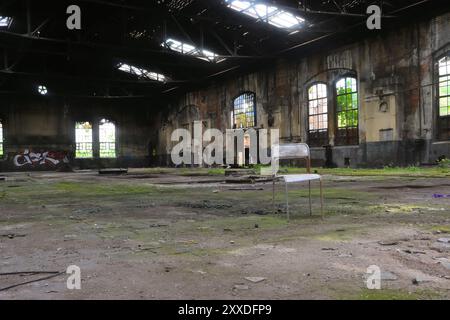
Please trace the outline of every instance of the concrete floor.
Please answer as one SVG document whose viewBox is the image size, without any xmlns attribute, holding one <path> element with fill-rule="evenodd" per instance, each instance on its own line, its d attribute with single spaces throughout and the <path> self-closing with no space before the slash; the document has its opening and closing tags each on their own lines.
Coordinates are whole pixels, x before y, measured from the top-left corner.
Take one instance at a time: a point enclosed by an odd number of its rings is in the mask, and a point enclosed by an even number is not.
<svg viewBox="0 0 450 320">
<path fill-rule="evenodd" d="M 345 177 L 329 175 L 325 177 L 326 218 L 321 221 L 316 200 L 313 218 L 308 215 L 306 189 L 301 185 L 291 187 L 292 220 L 288 222 L 284 213 L 282 185 L 279 186 L 277 214 L 272 213 L 270 183 L 252 185 L 224 183 L 224 176 L 209 176 L 187 171 L 134 169 L 124 176 L 101 176 L 92 171 L 69 173 L 6 173 L 7 181 L 0 181 L 0 273 L 30 271 L 65 271 L 70 264 L 81 267 L 82 289 L 71 291 L 66 288 L 67 274 L 0 292 L 0 299 L 292 299 L 450 299 L 450 245 L 437 240 L 450 237 L 450 198 L 433 198 L 434 193 L 450 195 L 449 178 L 378 177 Z M 367 290 L 364 278 L 367 268 L 377 264 L 383 272 L 382 290 Z M 14 284 L 39 278 L 46 275 L 2 275 L 0 279 L 0 289 Z M 263 281 L 255 283 L 245 277 L 262 277 Z M 319 195 L 316 187 L 312 194 Z"/>
</svg>

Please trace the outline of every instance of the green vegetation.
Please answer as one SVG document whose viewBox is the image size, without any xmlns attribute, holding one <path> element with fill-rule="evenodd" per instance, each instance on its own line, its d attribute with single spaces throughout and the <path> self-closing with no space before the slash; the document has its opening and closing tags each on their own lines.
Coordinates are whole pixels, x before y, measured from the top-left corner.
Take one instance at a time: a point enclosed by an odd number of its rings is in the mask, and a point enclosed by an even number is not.
<svg viewBox="0 0 450 320">
<path fill-rule="evenodd" d="M 332 169 L 324 168 L 313 168 L 312 172 L 324 175 L 364 177 L 368 176 L 381 177 L 385 176 L 390 177 L 396 176 L 401 177 L 415 177 L 438 178 L 446 177 L 450 176 L 450 160 L 442 160 L 438 166 L 430 167 L 417 167 L 413 166 L 409 167 L 386 167 L 379 169 L 367 169 L 337 168 Z M 135 173 L 160 174 L 174 174 L 188 176 L 225 176 L 225 168 L 149 168 L 137 171 Z M 278 174 L 301 174 L 306 173 L 306 169 L 297 167 L 281 166 Z M 252 167 L 256 173 L 259 173 L 261 168 L 265 166 L 257 165 Z"/>
<path fill-rule="evenodd" d="M 151 221 L 141 220 L 139 224 L 130 219 L 124 219 L 119 223 L 105 223 L 93 230 L 103 239 L 128 239 L 140 247 L 134 248 L 140 255 L 151 254 L 194 256 L 202 256 L 220 255 L 238 249 L 242 246 L 251 245 L 262 231 L 275 231 L 274 235 L 279 235 L 278 230 L 285 230 L 289 223 L 283 216 L 241 216 L 239 217 L 210 217 L 202 221 L 184 220 L 163 224 L 159 227 L 147 228 Z M 239 247 L 232 246 L 231 240 L 235 240 Z"/>
<path fill-rule="evenodd" d="M 450 170 L 450 159 L 443 159 L 438 162 L 438 167 L 445 170 L 446 169 Z"/>
<path fill-rule="evenodd" d="M 434 232 L 446 233 L 450 234 L 450 225 L 436 225 L 432 227 L 431 228 L 430 230 Z"/>
<path fill-rule="evenodd" d="M 345 89 L 341 89 L 337 97 L 338 113 L 338 128 L 356 128 L 358 125 L 359 116 L 358 107 L 358 93 L 352 93 L 352 88 L 348 88 L 346 93 Z"/>
<path fill-rule="evenodd" d="M 314 239 L 326 242 L 344 242 L 352 240 L 353 238 L 357 236 L 357 232 L 354 233 L 356 234 L 353 234 L 347 230 L 345 231 L 331 231 L 331 232 L 320 235 L 315 236 Z"/>
<path fill-rule="evenodd" d="M 195 224 L 198 230 L 214 230 L 222 232 L 224 230 L 229 230 L 233 232 L 241 232 L 246 233 L 250 230 L 255 230 L 254 226 L 257 225 L 263 229 L 276 229 L 284 227 L 288 225 L 288 221 L 284 216 L 276 215 L 260 216 L 256 216 L 252 215 L 252 216 L 235 217 L 231 217 L 214 219 L 207 220 L 203 222 L 199 222 Z"/>
<path fill-rule="evenodd" d="M 324 188 L 324 199 L 345 200 L 355 200 L 359 201 L 376 199 L 376 196 L 367 192 L 360 191 L 352 189 L 344 188 Z M 299 189 L 297 188 L 289 191 L 290 198 L 292 195 L 292 199 L 295 199 L 296 197 L 307 198 L 309 197 L 309 191 L 307 188 L 303 188 Z M 311 193 L 313 198 L 318 198 L 320 195 L 320 188 L 312 188 Z"/>
<path fill-rule="evenodd" d="M 449 100 L 450 92 L 450 80 L 449 82 L 450 77 L 447 75 L 440 78 L 439 95 L 439 101 L 440 113 L 439 113 L 442 117 L 450 115 L 450 98 Z"/>
<path fill-rule="evenodd" d="M 93 152 L 88 150 L 89 151 L 77 150 L 76 151 L 76 156 L 74 156 L 78 159 L 89 159 L 93 157 Z"/>
<path fill-rule="evenodd" d="M 136 198 L 157 199 L 162 194 L 168 194 L 167 198 L 171 197 L 174 191 L 183 195 L 183 190 L 163 187 L 158 187 L 144 183 L 140 184 L 125 183 L 121 181 L 107 182 L 76 181 L 54 182 L 43 183 L 36 181 L 29 181 L 25 183 L 17 183 L 13 185 L 0 185 L 0 194 L 3 202 L 5 203 L 44 205 L 63 203 L 67 204 L 79 201 L 82 199 L 86 201 L 110 201 L 118 202 L 122 199 L 128 198 L 132 199 Z"/>
<path fill-rule="evenodd" d="M 342 129 L 349 128 L 355 128 L 358 126 L 359 116 L 359 107 L 356 79 L 352 78 L 344 78 L 339 81 L 336 86 L 337 92 L 337 104 L 338 128 Z"/>
<path fill-rule="evenodd" d="M 324 175 L 343 176 L 352 176 L 359 177 L 370 176 L 381 177 L 385 176 L 412 177 L 442 178 L 450 175 L 450 167 L 444 167 L 440 166 L 432 167 L 416 167 L 413 166 L 409 167 L 385 167 L 381 169 L 364 169 L 342 168 L 329 169 L 325 168 L 313 168 L 312 172 Z M 301 174 L 306 173 L 306 168 L 288 167 L 284 166 L 280 168 L 279 174 Z M 255 169 L 259 172 L 260 165 Z"/>
<path fill-rule="evenodd" d="M 450 169 L 446 169 L 435 167 L 426 168 L 422 167 L 386 167 L 382 169 L 352 169 L 348 168 L 332 169 L 318 169 L 317 171 L 322 174 L 338 175 L 347 176 L 393 176 L 416 177 L 441 177 L 450 176 Z"/>
<path fill-rule="evenodd" d="M 139 184 L 140 185 L 130 184 L 120 184 L 116 183 L 112 184 L 102 183 L 93 183 L 67 182 L 60 182 L 53 185 L 56 192 L 72 193 L 77 194 L 81 196 L 108 196 L 119 195 L 148 194 L 153 193 L 157 191 L 155 187 Z"/>
</svg>

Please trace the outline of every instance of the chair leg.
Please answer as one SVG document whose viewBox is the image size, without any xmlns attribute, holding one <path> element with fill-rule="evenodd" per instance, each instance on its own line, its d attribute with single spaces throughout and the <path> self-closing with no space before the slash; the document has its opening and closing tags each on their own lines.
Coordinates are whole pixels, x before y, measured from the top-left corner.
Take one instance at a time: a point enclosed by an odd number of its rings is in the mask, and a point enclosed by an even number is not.
<svg viewBox="0 0 450 320">
<path fill-rule="evenodd" d="M 288 221 L 290 220 L 290 216 L 289 203 L 288 188 L 288 184 L 286 181 L 285 185 L 286 195 L 286 203 L 287 213 L 287 217 Z"/>
<path fill-rule="evenodd" d="M 309 181 L 309 204 L 310 216 L 312 216 L 312 201 L 311 186 L 311 181 Z"/>
<path fill-rule="evenodd" d="M 272 182 L 272 200 L 273 214 L 276 214 L 275 205 L 275 177 Z"/>
<path fill-rule="evenodd" d="M 323 220 L 324 218 L 324 212 L 323 208 L 324 204 L 323 197 L 323 186 L 322 179 L 320 179 L 320 193 L 321 209 L 321 215 Z"/>
</svg>

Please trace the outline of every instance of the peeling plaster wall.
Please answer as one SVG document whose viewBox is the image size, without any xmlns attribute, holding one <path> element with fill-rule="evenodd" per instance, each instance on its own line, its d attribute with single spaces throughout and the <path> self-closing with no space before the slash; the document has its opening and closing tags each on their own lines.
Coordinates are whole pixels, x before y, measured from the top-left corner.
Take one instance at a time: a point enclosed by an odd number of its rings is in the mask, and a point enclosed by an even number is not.
<svg viewBox="0 0 450 320">
<path fill-rule="evenodd" d="M 198 120 L 205 120 L 213 127 L 221 130 L 230 129 L 233 99 L 243 92 L 251 91 L 256 94 L 257 128 L 269 128 L 269 119 L 274 121 L 272 128 L 280 128 L 282 141 L 307 142 L 307 123 L 308 115 L 307 88 L 317 81 L 328 83 L 329 111 L 330 119 L 335 119 L 335 83 L 339 78 L 348 74 L 355 74 L 358 80 L 360 107 L 359 134 L 359 146 L 333 147 L 334 162 L 341 167 L 347 162 L 354 166 L 412 165 L 434 161 L 443 154 L 450 158 L 450 142 L 436 142 L 436 119 L 435 64 L 439 56 L 450 51 L 450 14 L 446 14 L 425 22 L 414 23 L 386 34 L 371 37 L 344 47 L 320 51 L 295 59 L 280 59 L 273 64 L 257 72 L 240 76 L 234 79 L 220 81 L 200 90 L 188 93 L 169 104 L 166 114 L 159 115 L 162 125 L 159 138 L 158 153 L 162 164 L 170 164 L 169 155 L 171 149 L 170 134 L 182 125 Z M 312 148 L 315 163 L 323 163 L 326 157 L 323 148 Z M 330 145 L 334 146 L 336 122 L 329 121 Z M 188 106 L 195 109 L 195 113 L 184 114 L 182 110 Z"/>
<path fill-rule="evenodd" d="M 450 50 L 450 14 L 446 14 L 424 22 L 410 24 L 392 32 L 370 37 L 346 46 L 330 49 L 323 48 L 304 56 L 279 59 L 271 65 L 265 65 L 257 72 L 246 74 L 230 79 L 218 80 L 203 88 L 166 101 L 104 100 L 93 99 L 84 101 L 54 97 L 24 97 L 18 96 L 2 97 L 0 104 L 0 115 L 4 129 L 6 156 L 0 160 L 0 170 L 14 170 L 11 157 L 28 149 L 43 151 L 48 150 L 66 153 L 74 166 L 79 168 L 124 167 L 155 165 L 170 165 L 171 133 L 178 128 L 192 129 L 193 121 L 202 120 L 205 128 L 217 128 L 223 130 L 231 128 L 231 113 L 234 99 L 242 93 L 250 91 L 256 93 L 257 128 L 280 128 L 282 141 L 307 142 L 307 125 L 308 113 L 307 88 L 317 81 L 328 83 L 329 113 L 331 118 L 335 120 L 335 83 L 341 77 L 349 74 L 357 76 L 360 96 L 359 146 L 335 146 L 335 121 L 329 123 L 329 143 L 333 148 L 333 160 L 339 167 L 348 163 L 353 166 L 415 165 L 421 163 L 432 163 L 441 156 L 450 157 L 450 141 L 437 141 L 436 72 L 436 61 Z M 91 121 L 95 126 L 101 118 L 107 118 L 117 123 L 118 158 L 114 160 L 74 160 L 74 122 L 79 121 Z M 324 164 L 325 156 L 324 148 L 313 148 L 312 153 L 316 165 Z M 380 104 L 385 104 L 381 111 Z"/>
<path fill-rule="evenodd" d="M 25 166 L 21 168 L 15 166 L 13 160 L 16 155 L 21 154 L 27 149 L 34 152 L 53 152 L 65 154 L 74 168 L 95 168 L 114 167 L 147 166 L 151 163 L 152 146 L 156 146 L 154 118 L 148 103 L 132 101 L 128 102 L 120 101 L 109 101 L 90 100 L 85 102 L 68 100 L 49 96 L 50 97 L 15 97 L 3 98 L 0 107 L 0 118 L 3 122 L 5 153 L 4 157 L 0 160 L 0 171 L 31 170 L 56 170 L 55 166 L 49 165 Z M 96 157 L 92 159 L 74 159 L 75 143 L 75 121 L 90 121 L 95 128 L 103 117 L 116 123 L 117 159 L 100 159 Z M 97 132 L 94 128 L 93 134 L 95 142 Z"/>
</svg>

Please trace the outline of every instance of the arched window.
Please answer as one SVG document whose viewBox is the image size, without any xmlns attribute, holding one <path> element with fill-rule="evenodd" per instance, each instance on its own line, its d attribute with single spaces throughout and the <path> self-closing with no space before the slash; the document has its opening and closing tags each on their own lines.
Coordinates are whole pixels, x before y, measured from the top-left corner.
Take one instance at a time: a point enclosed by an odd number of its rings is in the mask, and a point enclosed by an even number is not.
<svg viewBox="0 0 450 320">
<path fill-rule="evenodd" d="M 75 132 L 76 152 L 75 157 L 80 159 L 87 158 L 93 158 L 93 130 L 91 122 L 77 122 L 75 125 Z"/>
<path fill-rule="evenodd" d="M 359 144 L 358 128 L 359 120 L 359 104 L 357 82 L 356 78 L 346 77 L 339 80 L 336 85 L 337 99 L 336 109 L 337 119 L 337 124 L 336 145 L 355 145 Z"/>
<path fill-rule="evenodd" d="M 439 112 L 438 123 L 439 132 L 438 137 L 441 140 L 446 140 L 450 139 L 450 55 L 448 55 L 441 59 L 438 66 L 439 70 L 439 79 L 438 108 Z"/>
<path fill-rule="evenodd" d="M 105 118 L 100 121 L 99 130 L 100 156 L 100 158 L 116 158 L 116 129 L 115 124 Z"/>
<path fill-rule="evenodd" d="M 241 95 L 235 99 L 233 103 L 232 124 L 233 128 L 248 128 L 256 126 L 256 115 L 255 94 L 250 92 Z"/>
<path fill-rule="evenodd" d="M 0 156 L 1 158 L 4 154 L 4 144 L 3 129 L 3 125 L 1 119 L 0 121 Z"/>
<path fill-rule="evenodd" d="M 309 127 L 308 131 L 309 135 L 309 144 L 312 146 L 323 146 L 328 144 L 328 108 L 327 89 L 327 85 L 322 83 L 318 83 L 311 86 L 308 91 L 308 111 Z"/>
</svg>

